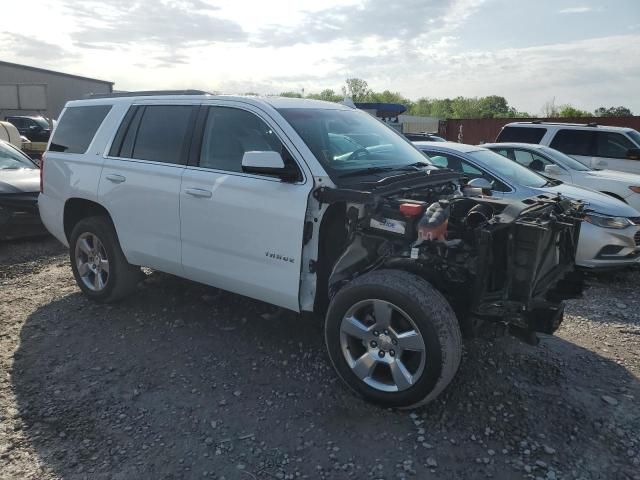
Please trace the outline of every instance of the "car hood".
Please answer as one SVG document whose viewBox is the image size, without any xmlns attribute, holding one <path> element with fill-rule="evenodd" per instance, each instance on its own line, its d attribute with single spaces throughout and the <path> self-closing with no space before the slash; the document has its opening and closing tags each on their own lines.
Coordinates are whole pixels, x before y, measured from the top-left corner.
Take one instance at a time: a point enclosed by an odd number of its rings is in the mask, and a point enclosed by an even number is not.
<svg viewBox="0 0 640 480">
<path fill-rule="evenodd" d="M 570 198 L 583 201 L 587 203 L 587 209 L 606 215 L 628 217 L 639 217 L 640 213 L 629 205 L 611 196 L 589 189 L 568 184 L 563 183 L 559 185 L 546 187 L 538 189 L 550 193 L 555 194 L 559 193 Z"/>
<path fill-rule="evenodd" d="M 18 169 L 16 170 L 0 170 L 0 194 L 21 193 L 35 192 L 39 191 L 39 169 Z"/>
<path fill-rule="evenodd" d="M 611 170 L 594 170 L 592 171 L 584 172 L 586 176 L 591 177 L 595 180 L 596 179 L 602 179 L 618 181 L 624 183 L 628 186 L 640 186 L 640 175 L 631 173 L 617 171 Z"/>
</svg>

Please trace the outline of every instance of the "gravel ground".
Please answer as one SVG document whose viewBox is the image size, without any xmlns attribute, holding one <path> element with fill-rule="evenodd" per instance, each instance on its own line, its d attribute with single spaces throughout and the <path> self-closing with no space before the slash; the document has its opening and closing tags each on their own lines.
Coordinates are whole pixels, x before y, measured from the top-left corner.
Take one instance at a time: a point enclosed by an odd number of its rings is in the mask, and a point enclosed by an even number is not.
<svg viewBox="0 0 640 480">
<path fill-rule="evenodd" d="M 0 243 L 0 479 L 170 479 L 193 478 L 242 479 L 441 478 L 550 479 L 640 479 L 640 297 L 636 294 L 640 271 L 592 276 L 584 299 L 571 302 L 558 336 L 544 337 L 537 348 L 496 332 L 466 342 L 462 366 L 454 382 L 437 402 L 412 412 L 383 410 L 358 401 L 335 377 L 323 348 L 321 324 L 289 314 L 272 315 L 270 306 L 163 274 L 151 273 L 133 299 L 109 308 L 91 303 L 76 289 L 64 250 L 52 239 Z"/>
</svg>

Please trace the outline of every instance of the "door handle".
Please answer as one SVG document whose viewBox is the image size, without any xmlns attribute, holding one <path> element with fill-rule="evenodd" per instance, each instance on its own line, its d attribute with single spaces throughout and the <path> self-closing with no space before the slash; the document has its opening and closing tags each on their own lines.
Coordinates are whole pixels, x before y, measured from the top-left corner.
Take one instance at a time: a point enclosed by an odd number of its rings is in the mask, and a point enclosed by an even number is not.
<svg viewBox="0 0 640 480">
<path fill-rule="evenodd" d="M 114 183 L 121 183 L 126 181 L 126 177 L 116 174 L 107 174 L 106 177 L 106 179 Z"/>
<path fill-rule="evenodd" d="M 196 188 L 188 188 L 184 190 L 186 194 L 196 197 L 209 198 L 212 196 L 212 192 L 207 190 Z"/>
</svg>

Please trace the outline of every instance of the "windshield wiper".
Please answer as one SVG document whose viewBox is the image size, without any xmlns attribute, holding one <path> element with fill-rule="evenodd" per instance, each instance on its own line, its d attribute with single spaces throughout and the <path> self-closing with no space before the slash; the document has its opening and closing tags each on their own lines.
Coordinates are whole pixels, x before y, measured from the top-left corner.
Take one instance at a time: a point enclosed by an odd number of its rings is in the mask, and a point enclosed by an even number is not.
<svg viewBox="0 0 640 480">
<path fill-rule="evenodd" d="M 364 175 L 368 174 L 386 172 L 396 170 L 398 168 L 386 166 L 388 167 L 369 167 L 361 169 L 357 169 L 347 172 L 340 174 L 338 178 L 343 178 Z"/>
</svg>

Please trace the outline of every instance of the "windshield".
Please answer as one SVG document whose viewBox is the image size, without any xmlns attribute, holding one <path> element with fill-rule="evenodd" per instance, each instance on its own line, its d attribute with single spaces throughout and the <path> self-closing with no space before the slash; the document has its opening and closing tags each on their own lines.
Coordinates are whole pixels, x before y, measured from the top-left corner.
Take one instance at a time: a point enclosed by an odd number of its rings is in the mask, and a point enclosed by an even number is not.
<svg viewBox="0 0 640 480">
<path fill-rule="evenodd" d="M 19 169 L 23 168 L 28 169 L 35 169 L 36 167 L 30 159 L 13 147 L 6 143 L 0 142 L 0 170 L 15 169 Z"/>
<path fill-rule="evenodd" d="M 367 113 L 355 110 L 310 109 L 278 109 L 284 118 L 290 123 L 322 165 L 330 176 L 338 177 L 363 171 L 400 168 L 418 164 L 429 165 L 427 158 L 408 141 L 400 135 Z"/>
<path fill-rule="evenodd" d="M 543 152 L 553 160 L 560 164 L 560 165 L 572 170 L 584 171 L 588 171 L 593 170 L 580 162 L 569 156 L 557 150 L 547 147 L 542 147 L 539 149 Z"/>
<path fill-rule="evenodd" d="M 38 125 L 44 129 L 48 129 L 50 127 L 49 124 L 45 118 L 41 117 L 32 117 L 32 120 L 38 124 Z"/>
<path fill-rule="evenodd" d="M 541 176 L 513 161 L 508 159 L 497 153 L 486 149 L 471 152 L 468 154 L 482 166 L 486 167 L 489 172 L 497 174 L 505 179 L 509 180 L 513 183 L 530 187 L 539 188 L 544 186 L 548 183 L 547 179 Z"/>
<path fill-rule="evenodd" d="M 640 132 L 639 132 L 636 130 L 630 130 L 626 131 L 627 135 L 633 139 L 636 144 L 636 145 L 640 147 Z"/>
</svg>

